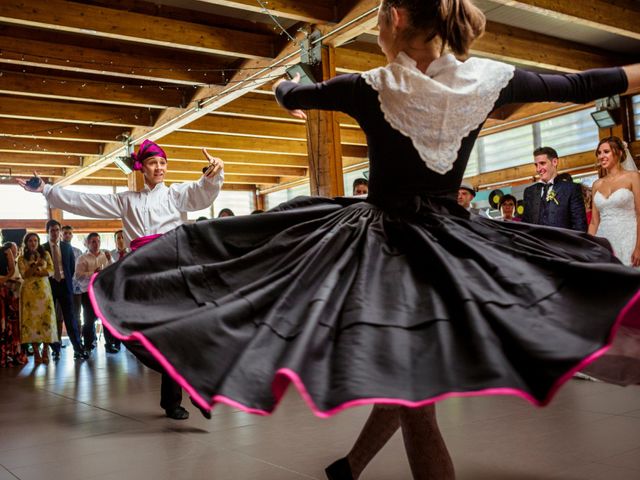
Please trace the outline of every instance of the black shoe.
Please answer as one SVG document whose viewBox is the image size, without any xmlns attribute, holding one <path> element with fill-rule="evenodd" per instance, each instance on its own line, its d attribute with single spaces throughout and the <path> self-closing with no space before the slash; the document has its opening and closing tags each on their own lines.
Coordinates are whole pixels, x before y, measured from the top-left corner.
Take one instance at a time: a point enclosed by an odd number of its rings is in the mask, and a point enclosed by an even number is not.
<svg viewBox="0 0 640 480">
<path fill-rule="evenodd" d="M 325 472 L 329 480 L 353 480 L 353 477 L 349 463 L 346 457 L 344 457 L 336 461 L 326 468 Z"/>
<path fill-rule="evenodd" d="M 165 410 L 166 416 L 169 418 L 177 420 L 185 420 L 189 418 L 189 413 L 187 410 L 180 406 L 179 406 L 175 408 L 170 410 L 170 409 Z"/>
<path fill-rule="evenodd" d="M 203 417 L 207 419 L 207 420 L 211 420 L 212 417 L 211 412 L 212 411 L 208 410 L 202 408 L 196 404 L 192 398 L 190 398 L 191 403 L 199 410 Z"/>
<path fill-rule="evenodd" d="M 79 360 L 80 359 L 85 360 L 89 358 L 89 354 L 85 351 L 75 351 L 74 354 L 74 358 L 75 360 Z"/>
<path fill-rule="evenodd" d="M 57 351 L 52 352 L 52 357 L 53 361 L 59 361 L 60 357 L 60 353 L 59 351 Z"/>
<path fill-rule="evenodd" d="M 111 353 L 112 354 L 120 352 L 118 351 L 120 350 L 113 345 L 111 344 L 107 345 L 105 345 L 105 349 L 107 353 Z"/>
</svg>

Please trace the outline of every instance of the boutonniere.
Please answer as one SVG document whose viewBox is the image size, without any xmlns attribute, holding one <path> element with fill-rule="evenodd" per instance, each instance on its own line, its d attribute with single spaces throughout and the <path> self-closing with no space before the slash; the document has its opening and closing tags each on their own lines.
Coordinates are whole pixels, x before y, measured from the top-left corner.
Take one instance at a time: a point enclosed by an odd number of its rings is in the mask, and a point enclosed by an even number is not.
<svg viewBox="0 0 640 480">
<path fill-rule="evenodd" d="M 559 202 L 557 198 L 557 194 L 556 194 L 555 190 L 551 190 L 547 193 L 546 200 L 547 202 L 551 202 L 552 201 L 557 205 L 559 205 Z"/>
</svg>

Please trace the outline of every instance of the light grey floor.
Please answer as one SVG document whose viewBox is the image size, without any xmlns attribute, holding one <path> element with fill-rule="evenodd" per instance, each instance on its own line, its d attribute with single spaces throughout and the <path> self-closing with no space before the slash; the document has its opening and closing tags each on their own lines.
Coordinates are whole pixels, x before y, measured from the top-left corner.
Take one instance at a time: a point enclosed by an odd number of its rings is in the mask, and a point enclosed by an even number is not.
<svg viewBox="0 0 640 480">
<path fill-rule="evenodd" d="M 283 480 L 323 479 L 323 467 L 346 452 L 368 413 L 368 408 L 353 409 L 327 420 L 316 419 L 292 389 L 272 417 L 253 416 L 222 406 L 215 409 L 212 421 L 207 421 L 189 404 L 192 415 L 188 421 L 175 421 L 164 418 L 159 407 L 159 375 L 142 367 L 128 352 L 107 356 L 101 347 L 90 361 L 75 364 L 67 347 L 59 364 L 0 369 L 0 480 L 148 479 Z M 640 479 L 640 387 L 622 388 L 601 383 L 572 380 L 549 407 L 537 410 L 518 398 L 496 397 L 448 400 L 439 404 L 439 420 L 455 463 L 458 479 L 515 480 L 636 480 Z M 362 476 L 363 480 L 411 478 L 399 434 L 395 436 Z"/>
</svg>

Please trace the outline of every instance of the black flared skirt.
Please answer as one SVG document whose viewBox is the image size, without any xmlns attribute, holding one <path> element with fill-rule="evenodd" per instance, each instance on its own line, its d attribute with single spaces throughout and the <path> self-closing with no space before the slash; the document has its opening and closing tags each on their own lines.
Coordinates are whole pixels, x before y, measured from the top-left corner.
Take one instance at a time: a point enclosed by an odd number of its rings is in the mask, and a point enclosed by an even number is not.
<svg viewBox="0 0 640 480">
<path fill-rule="evenodd" d="M 117 338 L 140 341 L 200 406 L 208 408 L 220 401 L 256 414 L 270 414 L 291 382 L 318 416 L 328 416 L 350 406 L 373 403 L 421 406 L 452 395 L 515 394 L 541 406 L 548 403 L 559 386 L 577 371 L 605 353 L 621 323 L 632 329 L 640 327 L 640 271 L 623 266 L 614 257 L 606 241 L 572 231 L 468 216 L 459 206 L 447 199 L 417 199 L 411 207 L 383 209 L 365 201 L 301 197 L 261 215 L 218 219 L 183 226 L 164 235 L 94 277 L 90 291 L 97 313 Z"/>
</svg>

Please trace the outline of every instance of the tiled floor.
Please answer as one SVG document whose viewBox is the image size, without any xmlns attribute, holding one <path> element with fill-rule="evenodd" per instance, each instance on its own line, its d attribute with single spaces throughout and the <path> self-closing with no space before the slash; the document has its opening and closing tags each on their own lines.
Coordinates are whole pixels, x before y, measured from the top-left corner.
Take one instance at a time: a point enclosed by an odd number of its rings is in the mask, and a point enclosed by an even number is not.
<svg viewBox="0 0 640 480">
<path fill-rule="evenodd" d="M 0 480 L 150 479 L 279 480 L 323 479 L 323 467 L 346 452 L 368 413 L 368 408 L 352 409 L 326 421 L 315 418 L 292 389 L 275 414 L 268 418 L 253 416 L 220 405 L 209 422 L 188 406 L 193 416 L 185 422 L 166 419 L 157 405 L 159 397 L 159 375 L 144 368 L 127 352 L 107 356 L 101 348 L 89 362 L 74 363 L 67 348 L 59 364 L 33 366 L 33 361 L 24 368 L 0 369 Z M 574 380 L 568 384 L 549 408 L 535 409 L 518 398 L 502 397 L 447 400 L 439 405 L 439 421 L 454 459 L 458 480 L 640 480 L 640 387 L 621 388 L 612 385 Z M 397 434 L 363 474 L 363 480 L 411 478 L 400 438 Z"/>
</svg>

